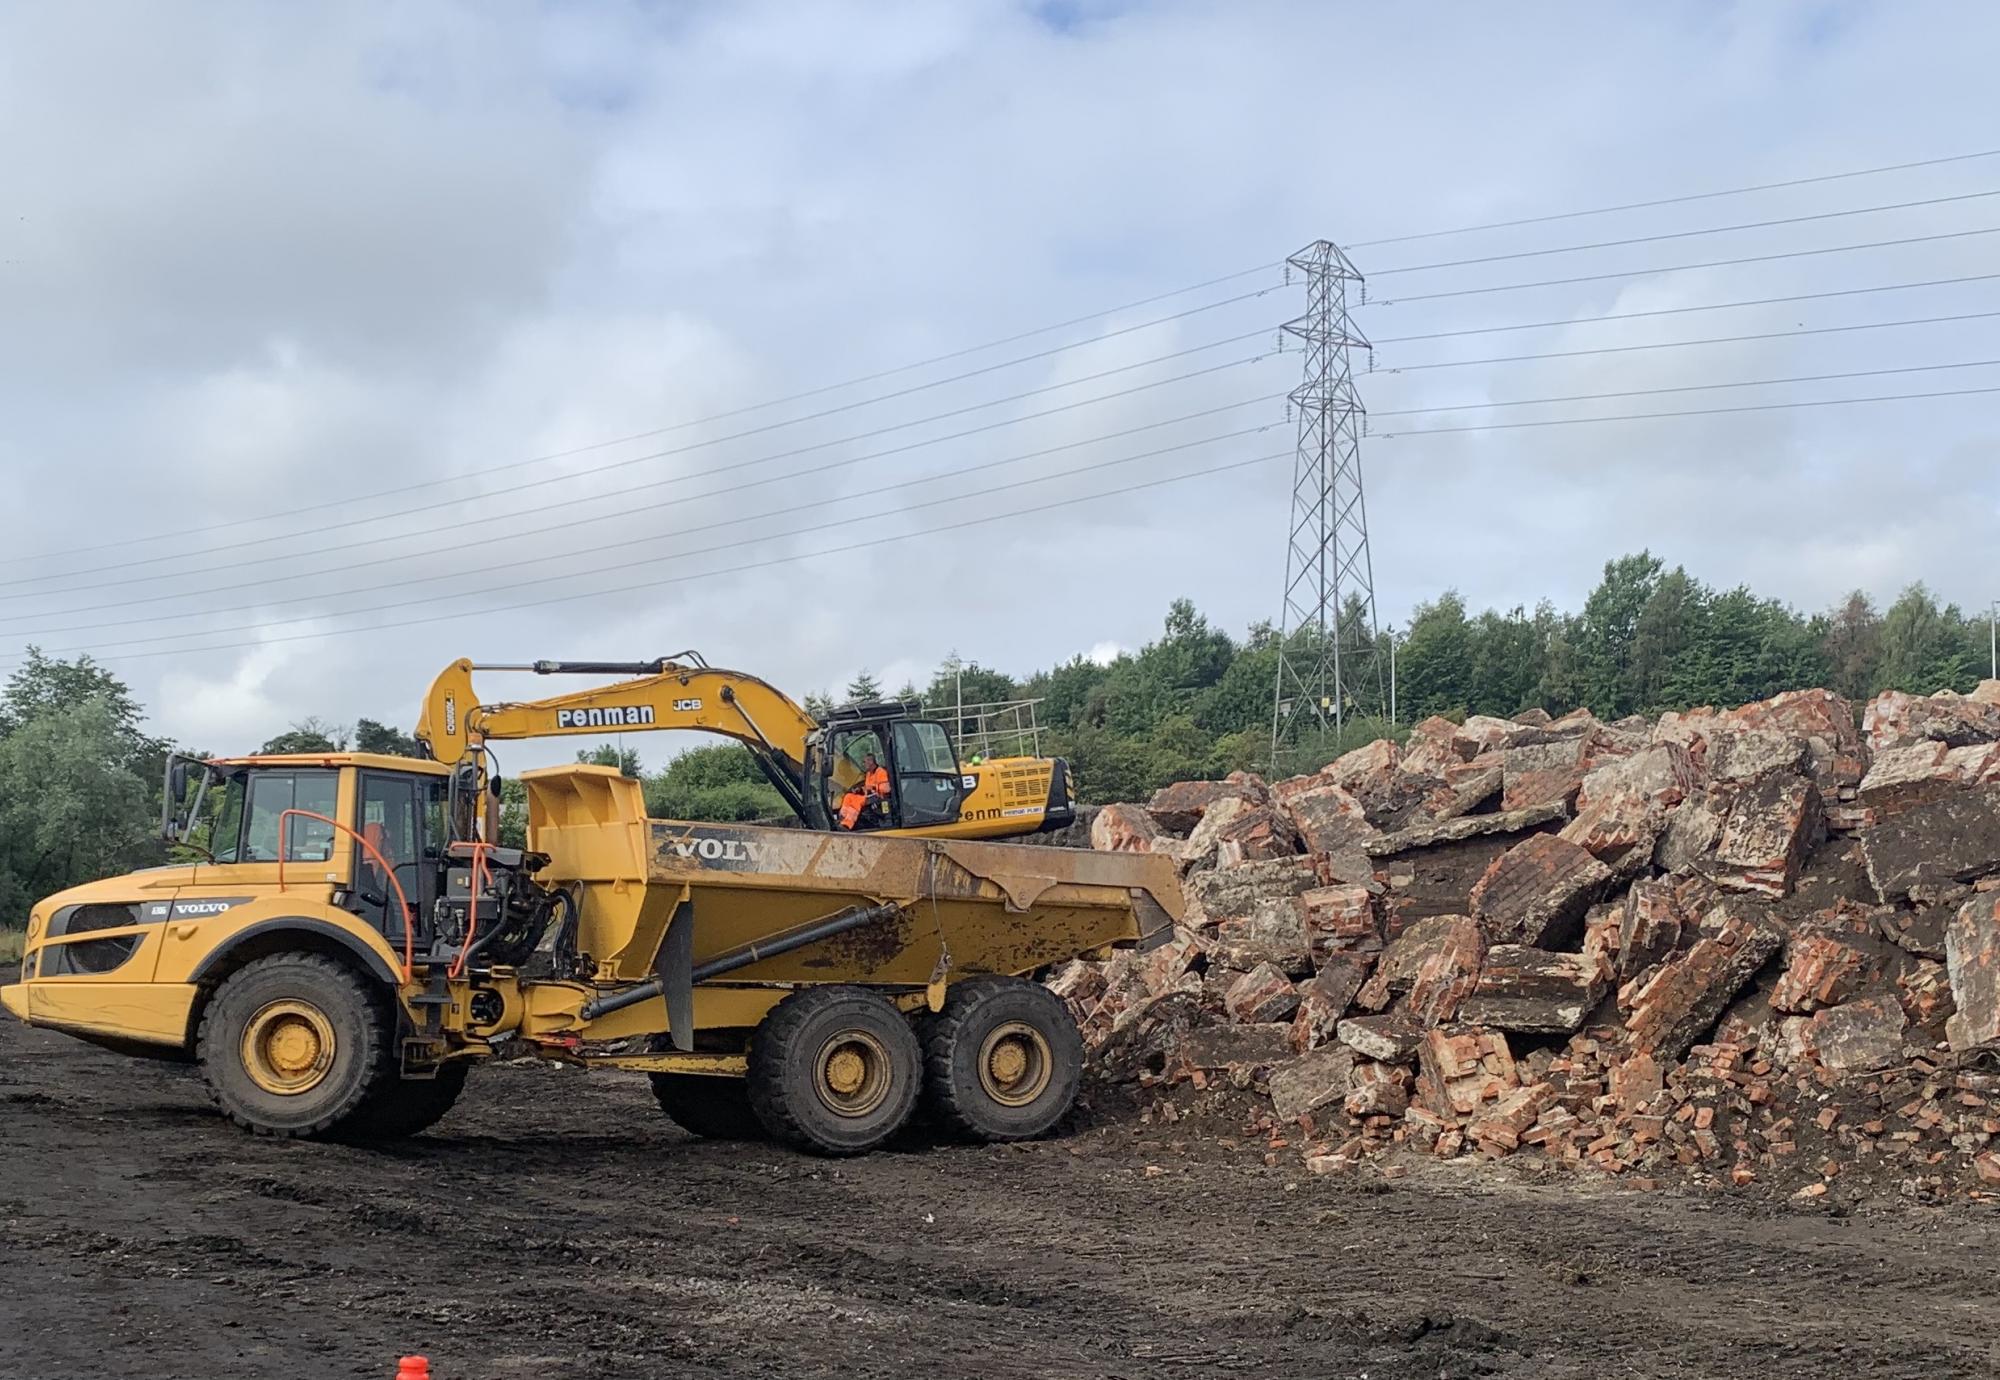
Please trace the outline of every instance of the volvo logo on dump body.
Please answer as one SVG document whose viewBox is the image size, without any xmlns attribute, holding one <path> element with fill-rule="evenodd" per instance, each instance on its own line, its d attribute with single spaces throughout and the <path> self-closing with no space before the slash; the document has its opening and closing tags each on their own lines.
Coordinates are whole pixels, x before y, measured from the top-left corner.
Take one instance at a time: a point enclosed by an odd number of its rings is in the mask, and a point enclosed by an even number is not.
<svg viewBox="0 0 2000 1380">
<path fill-rule="evenodd" d="M 567 709 L 557 711 L 557 725 L 558 729 L 638 726 L 652 725 L 655 721 L 655 711 L 652 705 L 615 705 L 583 709 Z"/>
<path fill-rule="evenodd" d="M 771 843 L 762 839 L 717 833 L 701 833 L 669 834 L 656 826 L 654 837 L 656 853 L 661 863 L 669 865 L 695 865 L 722 870 L 754 870 L 767 864 Z"/>
</svg>

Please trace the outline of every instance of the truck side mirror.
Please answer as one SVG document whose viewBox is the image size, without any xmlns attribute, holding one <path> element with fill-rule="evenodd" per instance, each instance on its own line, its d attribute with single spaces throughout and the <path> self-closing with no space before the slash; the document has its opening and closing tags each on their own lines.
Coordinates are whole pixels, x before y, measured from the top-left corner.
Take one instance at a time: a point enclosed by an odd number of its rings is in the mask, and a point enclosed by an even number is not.
<svg viewBox="0 0 2000 1380">
<path fill-rule="evenodd" d="M 163 790 L 161 821 L 161 837 L 169 842 L 180 842 L 189 826 L 185 803 L 189 772 L 189 761 L 170 752 L 167 760 Z"/>
</svg>

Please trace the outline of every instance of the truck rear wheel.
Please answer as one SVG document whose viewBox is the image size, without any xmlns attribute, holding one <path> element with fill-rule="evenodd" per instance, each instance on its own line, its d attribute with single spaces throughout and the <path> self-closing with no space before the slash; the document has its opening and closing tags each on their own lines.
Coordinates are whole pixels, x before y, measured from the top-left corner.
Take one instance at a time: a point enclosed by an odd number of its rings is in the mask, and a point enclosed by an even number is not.
<svg viewBox="0 0 2000 1380">
<path fill-rule="evenodd" d="M 654 1094 L 664 1114 L 680 1128 L 699 1138 L 730 1141 L 764 1140 L 765 1130 L 752 1109 L 746 1079 L 695 1074 L 656 1073 L 649 1075 Z"/>
<path fill-rule="evenodd" d="M 470 1066 L 464 1060 L 443 1064 L 432 1078 L 422 1080 L 387 1077 L 340 1126 L 337 1133 L 342 1140 L 367 1141 L 400 1139 L 422 1133 L 444 1117 L 452 1108 L 464 1087 Z"/>
<path fill-rule="evenodd" d="M 323 1136 L 344 1124 L 393 1073 L 385 1056 L 387 1019 L 381 1003 L 351 968 L 318 954 L 278 954 L 251 962 L 226 979 L 206 1007 L 197 1034 L 197 1058 L 214 1101 L 231 1120 L 258 1134 L 289 1138 Z"/>
<path fill-rule="evenodd" d="M 1052 1130 L 1073 1108 L 1081 1082 L 1083 1055 L 1081 1036 L 1064 1001 L 1038 983 L 1016 978 L 976 978 L 952 986 L 941 1011 L 925 1025 L 925 1101 L 928 1111 L 946 1130 L 969 1139 L 991 1142 L 1031 1139 Z"/>
<path fill-rule="evenodd" d="M 825 1155 L 858 1155 L 881 1145 L 904 1127 L 915 1107 L 922 1075 L 921 1049 L 907 1019 L 888 1001 L 864 988 L 837 985 L 797 990 L 778 1004 L 752 1034 L 747 1095 L 758 1119 L 774 1138 L 801 1149 Z"/>
</svg>

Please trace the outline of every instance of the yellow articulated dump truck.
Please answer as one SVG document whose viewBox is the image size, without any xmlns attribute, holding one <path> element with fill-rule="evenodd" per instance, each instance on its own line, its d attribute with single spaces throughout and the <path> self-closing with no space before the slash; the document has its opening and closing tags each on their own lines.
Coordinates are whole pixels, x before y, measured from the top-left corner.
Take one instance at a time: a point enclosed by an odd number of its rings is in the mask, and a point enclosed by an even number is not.
<svg viewBox="0 0 2000 1380">
<path fill-rule="evenodd" d="M 122 1051 L 196 1061 L 220 1109 L 244 1128 L 272 1136 L 396 1137 L 422 1131 L 450 1108 L 476 1064 L 522 1052 L 648 1073 L 665 1114 L 699 1136 L 769 1136 L 820 1154 L 861 1154 L 898 1132 L 921 1101 L 949 1132 L 985 1141 L 1034 1137 L 1052 1128 L 1072 1106 L 1081 1072 L 1080 1038 L 1063 1003 L 1032 979 L 1039 968 L 1080 954 L 1165 940 L 1183 904 L 1173 863 L 1147 856 L 906 835 L 684 823 L 646 818 L 639 784 L 606 767 L 570 766 L 527 772 L 528 848 L 497 845 L 498 784 L 431 762 L 358 753 L 169 761 L 164 831 L 199 860 L 99 881 L 49 897 L 32 909 L 21 980 L 0 990 L 13 1016 Z"/>
</svg>

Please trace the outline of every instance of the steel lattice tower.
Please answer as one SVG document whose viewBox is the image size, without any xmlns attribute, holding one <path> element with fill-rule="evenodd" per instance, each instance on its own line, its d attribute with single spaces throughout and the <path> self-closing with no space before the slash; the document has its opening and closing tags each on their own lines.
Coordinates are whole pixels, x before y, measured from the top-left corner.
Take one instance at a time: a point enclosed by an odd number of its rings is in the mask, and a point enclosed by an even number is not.
<svg viewBox="0 0 2000 1380">
<path fill-rule="evenodd" d="M 1274 704 L 1272 754 L 1274 767 L 1286 751 L 1337 732 L 1353 712 L 1381 713 L 1384 695 L 1360 455 L 1365 412 L 1354 385 L 1354 353 L 1371 348 L 1349 315 L 1348 289 L 1364 280 L 1345 253 L 1330 241 L 1318 240 L 1286 261 L 1305 276 L 1306 312 L 1282 328 L 1304 344 L 1304 378 L 1290 397 L 1299 424 Z"/>
</svg>

